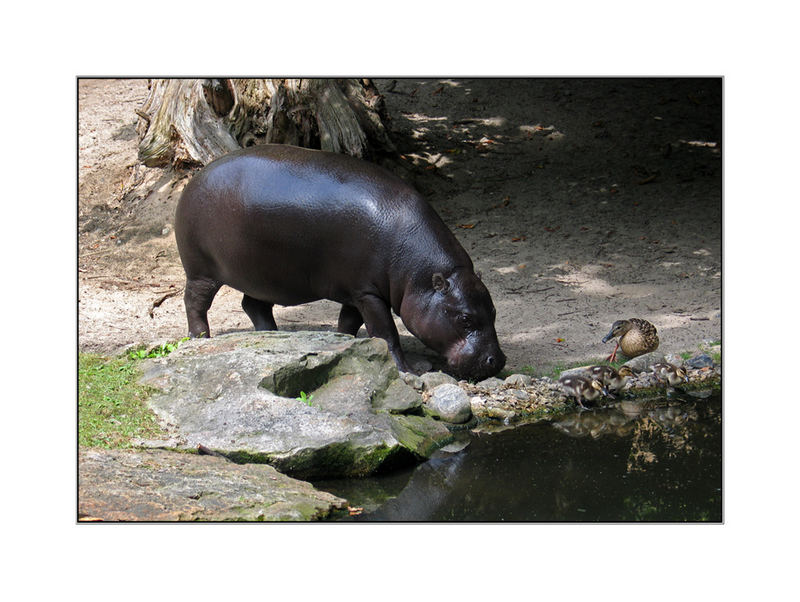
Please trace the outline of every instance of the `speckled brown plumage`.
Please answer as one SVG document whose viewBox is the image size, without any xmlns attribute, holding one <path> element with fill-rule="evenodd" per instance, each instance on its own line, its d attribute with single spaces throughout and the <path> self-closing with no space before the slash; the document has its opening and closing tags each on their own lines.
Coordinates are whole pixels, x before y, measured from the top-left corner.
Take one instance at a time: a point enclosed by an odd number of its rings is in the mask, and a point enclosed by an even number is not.
<svg viewBox="0 0 800 602">
<path fill-rule="evenodd" d="M 674 386 L 683 382 L 688 382 L 688 376 L 686 370 L 682 367 L 678 367 L 668 363 L 657 363 L 652 366 L 652 369 L 658 379 L 658 380 L 666 382 L 668 386 Z"/>
<path fill-rule="evenodd" d="M 564 376 L 559 379 L 559 383 L 564 391 L 566 395 L 575 397 L 578 403 L 582 408 L 586 408 L 582 401 L 583 400 L 591 401 L 601 395 L 607 395 L 607 390 L 601 381 L 583 376 Z"/>
<path fill-rule="evenodd" d="M 618 371 L 611 366 L 607 365 L 597 365 L 589 368 L 589 373 L 593 379 L 597 379 L 605 385 L 609 391 L 618 391 L 625 385 L 627 378 L 633 375 L 632 370 L 627 366 L 622 366 Z"/>
<path fill-rule="evenodd" d="M 617 349 L 621 349 L 623 354 L 630 359 L 656 350 L 659 344 L 659 340 L 656 327 L 646 320 L 635 318 L 625 320 L 619 320 L 614 322 L 608 334 L 602 339 L 604 343 L 613 338 L 618 337 L 617 344 L 608 360 L 615 361 Z"/>
</svg>

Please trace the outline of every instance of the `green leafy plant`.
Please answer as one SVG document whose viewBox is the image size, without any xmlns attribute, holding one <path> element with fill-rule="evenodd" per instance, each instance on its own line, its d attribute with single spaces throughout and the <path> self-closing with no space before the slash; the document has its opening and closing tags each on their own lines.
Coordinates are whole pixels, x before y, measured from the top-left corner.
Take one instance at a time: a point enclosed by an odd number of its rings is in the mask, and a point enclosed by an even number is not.
<svg viewBox="0 0 800 602">
<path fill-rule="evenodd" d="M 149 358 L 155 358 L 164 357 L 177 349 L 181 343 L 189 340 L 189 337 L 185 337 L 173 343 L 169 342 L 163 343 L 151 349 L 142 348 L 133 350 L 128 353 L 128 358 L 135 360 Z"/>
<path fill-rule="evenodd" d="M 309 406 L 313 406 L 312 405 L 313 394 L 309 395 L 304 391 L 300 391 L 300 395 L 296 398 L 297 400 L 302 402 Z"/>
</svg>

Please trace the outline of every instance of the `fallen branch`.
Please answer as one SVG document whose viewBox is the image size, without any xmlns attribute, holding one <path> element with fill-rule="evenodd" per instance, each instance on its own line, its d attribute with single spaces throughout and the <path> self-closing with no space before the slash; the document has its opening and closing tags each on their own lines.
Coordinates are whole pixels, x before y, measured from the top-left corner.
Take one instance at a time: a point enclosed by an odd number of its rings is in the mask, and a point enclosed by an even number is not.
<svg viewBox="0 0 800 602">
<path fill-rule="evenodd" d="M 155 308 L 159 307 L 167 298 L 173 297 L 183 292 L 183 288 L 170 292 L 162 296 L 153 302 L 148 312 L 149 316 L 154 319 L 154 312 Z"/>
</svg>

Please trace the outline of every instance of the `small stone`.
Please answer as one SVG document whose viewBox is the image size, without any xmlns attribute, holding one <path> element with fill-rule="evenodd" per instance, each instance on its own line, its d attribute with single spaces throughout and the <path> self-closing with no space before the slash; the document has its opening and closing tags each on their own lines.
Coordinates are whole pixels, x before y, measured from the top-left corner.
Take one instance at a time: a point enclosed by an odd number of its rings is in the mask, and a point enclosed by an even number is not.
<svg viewBox="0 0 800 602">
<path fill-rule="evenodd" d="M 478 387 L 488 390 L 496 390 L 504 385 L 504 381 L 495 377 L 491 377 L 477 383 Z"/>
<path fill-rule="evenodd" d="M 516 389 L 512 389 L 508 391 L 511 396 L 521 401 L 527 401 L 530 399 L 530 395 L 526 392 L 522 390 Z"/>
<path fill-rule="evenodd" d="M 693 368 L 713 367 L 713 360 L 709 355 L 705 354 L 700 354 L 686 361 L 684 365 Z"/>
<path fill-rule="evenodd" d="M 453 423 L 463 423 L 469 420 L 472 415 L 470 400 L 466 392 L 456 385 L 446 383 L 437 386 L 433 389 L 432 394 L 426 404 L 432 412 L 442 420 Z"/>
<path fill-rule="evenodd" d="M 516 415 L 513 411 L 507 410 L 501 408 L 493 407 L 488 407 L 486 413 L 488 417 L 502 420 L 505 422 L 507 422 Z"/>
<path fill-rule="evenodd" d="M 379 399 L 373 400 L 373 408 L 377 410 L 382 410 L 398 414 L 412 412 L 421 406 L 422 402 L 420 394 L 410 386 L 399 379 L 395 379 L 390 383 L 385 392 Z"/>
<path fill-rule="evenodd" d="M 400 376 L 403 381 L 408 385 L 412 387 L 418 391 L 422 391 L 424 388 L 424 383 L 420 377 L 415 374 L 408 372 L 400 372 Z"/>
<path fill-rule="evenodd" d="M 532 379 L 530 376 L 522 374 L 512 374 L 505 379 L 504 382 L 507 385 L 519 388 L 520 387 L 525 387 L 531 385 Z"/>
<path fill-rule="evenodd" d="M 585 375 L 588 370 L 589 366 L 582 366 L 578 367 L 572 368 L 562 371 L 560 374 L 560 377 L 569 377 L 580 376 Z"/>
<path fill-rule="evenodd" d="M 436 372 L 429 372 L 421 375 L 420 378 L 422 381 L 424 390 L 432 390 L 438 386 L 444 384 L 456 385 L 456 379 L 440 371 Z"/>
<path fill-rule="evenodd" d="M 470 398 L 470 405 L 473 413 L 478 413 L 485 405 L 485 400 L 479 396 L 474 396 Z"/>
</svg>

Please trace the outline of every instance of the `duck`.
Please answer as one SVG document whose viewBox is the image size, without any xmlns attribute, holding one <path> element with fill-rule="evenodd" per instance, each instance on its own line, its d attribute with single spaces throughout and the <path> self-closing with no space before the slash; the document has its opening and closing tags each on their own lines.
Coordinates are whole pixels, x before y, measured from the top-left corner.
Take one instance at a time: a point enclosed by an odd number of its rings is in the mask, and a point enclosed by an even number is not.
<svg viewBox="0 0 800 602">
<path fill-rule="evenodd" d="M 618 320 L 613 323 L 609 332 L 602 340 L 603 344 L 613 338 L 618 337 L 615 349 L 608 357 L 607 361 L 615 362 L 617 350 L 621 348 L 623 354 L 630 359 L 656 350 L 659 345 L 659 340 L 656 327 L 646 320 L 638 318 L 630 318 L 626 320 Z"/>
<path fill-rule="evenodd" d="M 590 401 L 595 399 L 599 396 L 608 394 L 607 388 L 600 380 L 581 376 L 570 375 L 561 377 L 559 382 L 566 395 L 575 397 L 578 403 L 582 408 L 587 409 L 582 400 Z"/>
<path fill-rule="evenodd" d="M 666 382 L 668 386 L 674 386 L 682 382 L 689 382 L 687 371 L 682 367 L 678 367 L 669 363 L 657 363 L 652 366 L 652 369 L 658 380 Z"/>
<path fill-rule="evenodd" d="M 633 376 L 633 371 L 629 366 L 624 365 L 618 370 L 609 365 L 598 365 L 592 366 L 587 370 L 592 378 L 598 380 L 604 384 L 609 392 L 608 396 L 615 399 L 611 392 L 617 392 L 622 389 L 629 377 Z"/>
</svg>

